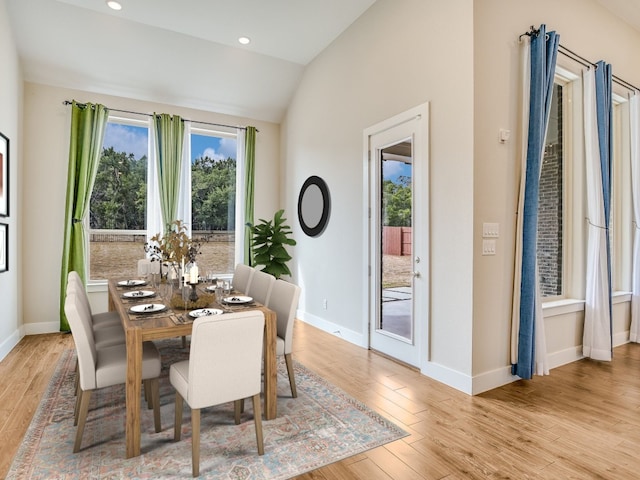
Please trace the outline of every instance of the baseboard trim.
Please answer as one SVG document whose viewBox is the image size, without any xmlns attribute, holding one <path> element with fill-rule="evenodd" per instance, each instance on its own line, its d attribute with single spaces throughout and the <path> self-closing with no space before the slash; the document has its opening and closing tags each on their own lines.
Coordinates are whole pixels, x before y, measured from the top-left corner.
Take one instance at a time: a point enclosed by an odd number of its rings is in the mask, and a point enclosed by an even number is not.
<svg viewBox="0 0 640 480">
<path fill-rule="evenodd" d="M 59 322 L 41 322 L 39 323 L 30 323 L 24 324 L 25 334 L 28 335 L 32 335 L 52 333 L 56 333 L 60 332 L 60 326 Z"/>
<path fill-rule="evenodd" d="M 296 317 L 302 321 L 333 335 L 337 336 L 351 343 L 364 348 L 369 348 L 365 336 L 359 333 L 341 326 L 322 318 L 318 317 L 307 312 L 298 311 Z"/>
<path fill-rule="evenodd" d="M 19 328 L 12 333 L 9 337 L 0 344 L 0 361 L 3 360 L 25 335 L 23 328 Z"/>
</svg>

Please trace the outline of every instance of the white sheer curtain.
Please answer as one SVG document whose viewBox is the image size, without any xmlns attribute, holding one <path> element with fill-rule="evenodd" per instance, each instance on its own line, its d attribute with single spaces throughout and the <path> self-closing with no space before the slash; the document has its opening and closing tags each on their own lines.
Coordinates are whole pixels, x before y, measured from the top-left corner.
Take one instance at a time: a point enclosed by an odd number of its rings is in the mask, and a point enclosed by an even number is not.
<svg viewBox="0 0 640 480">
<path fill-rule="evenodd" d="M 631 319 L 630 336 L 630 341 L 635 342 L 640 342 L 640 95 L 636 94 L 631 96 L 629 101 L 630 121 L 630 144 L 631 166 L 631 182 L 633 206 L 634 229 L 633 242 L 632 285 Z"/>
<path fill-rule="evenodd" d="M 190 121 L 183 121 L 184 125 L 184 134 L 181 170 L 177 218 L 183 221 L 187 228 L 186 234 L 191 237 L 192 225 L 192 213 L 191 190 L 191 123 Z"/>
<path fill-rule="evenodd" d="M 165 225 L 163 225 L 160 203 L 160 198 L 158 182 L 158 175 L 156 158 L 157 156 L 156 147 L 154 121 L 152 116 L 149 120 L 149 144 L 148 148 L 149 154 L 147 169 L 147 217 L 146 221 L 147 231 L 147 241 L 157 233 L 164 233 Z M 184 121 L 184 133 L 183 154 L 180 181 L 180 192 L 177 215 L 177 219 L 182 220 L 187 226 L 187 234 L 191 236 L 191 148 L 190 144 L 191 124 L 189 121 Z"/>
<path fill-rule="evenodd" d="M 244 191 L 245 163 L 245 128 L 238 128 L 236 139 L 236 195 L 235 218 L 236 229 L 235 230 L 235 265 L 244 263 L 244 250 L 245 236 L 244 234 L 246 221 L 245 217 L 245 195 Z"/>
<path fill-rule="evenodd" d="M 610 311 L 609 304 L 610 292 L 607 256 L 607 234 L 604 204 L 603 183 L 597 121 L 595 68 L 590 68 L 583 72 L 583 99 L 586 175 L 588 224 L 587 269 L 585 304 L 585 315 L 583 341 L 583 355 L 598 360 L 610 361 L 612 357 Z"/>
</svg>

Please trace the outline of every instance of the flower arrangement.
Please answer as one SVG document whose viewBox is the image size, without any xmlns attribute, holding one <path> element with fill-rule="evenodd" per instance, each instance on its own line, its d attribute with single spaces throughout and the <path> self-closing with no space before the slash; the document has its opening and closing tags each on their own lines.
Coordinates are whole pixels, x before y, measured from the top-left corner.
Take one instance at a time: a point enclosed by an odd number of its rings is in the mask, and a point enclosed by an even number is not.
<svg viewBox="0 0 640 480">
<path fill-rule="evenodd" d="M 181 264 L 195 261 L 196 255 L 200 253 L 201 243 L 194 241 L 186 234 L 187 230 L 187 226 L 180 220 L 176 220 L 167 226 L 164 236 L 158 233 L 151 238 L 149 242 L 145 243 L 144 250 L 152 261 L 159 261 L 165 264 Z"/>
</svg>

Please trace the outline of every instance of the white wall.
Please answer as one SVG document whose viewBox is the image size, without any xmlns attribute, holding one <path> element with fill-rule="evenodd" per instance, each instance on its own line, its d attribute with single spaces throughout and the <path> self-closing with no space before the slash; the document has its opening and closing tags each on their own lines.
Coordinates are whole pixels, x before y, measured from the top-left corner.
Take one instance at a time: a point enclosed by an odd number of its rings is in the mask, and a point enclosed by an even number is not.
<svg viewBox="0 0 640 480">
<path fill-rule="evenodd" d="M 22 209 L 19 182 L 22 175 L 21 142 L 22 131 L 21 127 L 22 115 L 22 75 L 4 0 L 0 0 L 0 68 L 0 131 L 10 139 L 10 170 L 9 174 L 10 196 L 10 217 L 0 217 L 0 223 L 9 224 L 9 271 L 0 273 L 0 359 L 4 358 L 24 334 L 21 328 L 21 298 L 22 294 L 20 269 L 20 258 L 21 246 L 19 241 L 21 225 L 20 219 Z"/>
<path fill-rule="evenodd" d="M 283 201 L 290 219 L 296 215 L 298 189 L 310 174 L 325 178 L 331 194 L 332 210 L 328 226 L 320 237 L 306 237 L 295 221 L 294 277 L 304 290 L 300 304 L 301 318 L 362 345 L 367 345 L 366 328 L 368 320 L 364 312 L 366 267 L 361 250 L 367 241 L 363 226 L 363 174 L 364 170 L 363 129 L 425 102 L 430 102 L 430 119 L 431 263 L 431 342 L 430 361 L 436 375 L 447 372 L 457 378 L 453 382 L 468 382 L 471 372 L 472 293 L 473 159 L 473 30 L 472 1 L 379 0 L 338 39 L 308 66 L 282 126 L 284 174 L 287 189 Z M 323 310 L 322 299 L 327 299 L 328 308 Z"/>
<path fill-rule="evenodd" d="M 501 371 L 503 380 L 508 380 L 510 324 L 515 227 L 515 216 L 519 177 L 518 116 L 519 68 L 518 37 L 533 25 L 547 24 L 547 30 L 558 31 L 562 45 L 593 61 L 603 59 L 613 65 L 613 73 L 636 85 L 640 85 L 640 64 L 636 60 L 640 34 L 593 0 L 542 0 L 531 2 L 504 0 L 482 0 L 474 3 L 474 50 L 475 70 L 473 78 L 475 87 L 474 103 L 475 167 L 474 190 L 474 310 L 473 371 L 476 381 Z M 578 358 L 582 341 L 583 311 L 571 311 L 546 318 L 547 343 L 551 359 L 556 365 Z M 584 246 L 579 241 L 577 247 L 569 250 L 566 262 L 573 262 L 578 279 L 566 288 L 575 298 L 584 299 Z M 496 256 L 481 256 L 483 222 L 497 222 L 501 226 Z M 614 307 L 614 335 L 619 343 L 628 329 L 629 308 L 620 304 Z M 574 205 L 573 219 L 576 236 L 584 230 L 584 206 L 579 200 Z M 579 73 L 580 66 L 559 54 L 558 65 Z M 506 144 L 498 143 L 499 128 L 511 129 L 513 140 Z M 582 189 L 581 166 L 576 165 L 578 175 L 574 191 Z"/>
<path fill-rule="evenodd" d="M 76 100 L 83 102 L 101 103 L 110 108 L 147 113 L 160 112 L 180 115 L 187 119 L 234 125 L 255 125 L 259 131 L 256 140 L 256 173 L 255 210 L 257 217 L 264 216 L 270 217 L 279 208 L 278 195 L 281 187 L 278 175 L 279 143 L 280 130 L 277 124 L 154 103 L 60 88 L 26 82 L 24 90 L 24 126 L 29 138 L 24 147 L 24 225 L 21 240 L 24 249 L 23 266 L 23 285 L 40 285 L 36 302 L 24 299 L 24 323 L 28 333 L 57 331 L 59 326 L 59 292 L 62 244 L 69 141 L 70 107 L 62 104 L 64 100 Z M 93 305 L 106 305 L 106 292 L 101 295 L 92 295 Z"/>
<path fill-rule="evenodd" d="M 614 65 L 614 74 L 640 85 L 640 64 L 633 60 L 633 47 L 640 45 L 640 35 L 593 0 L 518 2 L 510 0 L 457 1 L 378 1 L 307 68 L 282 126 L 283 173 L 288 186 L 283 201 L 291 215 L 295 215 L 297 195 L 302 182 L 312 173 L 324 177 L 330 188 L 333 207 L 329 226 L 320 238 L 308 238 L 296 227 L 295 274 L 304 291 L 300 306 L 303 319 L 364 346 L 367 342 L 363 305 L 366 298 L 364 260 L 360 251 L 367 239 L 363 227 L 363 170 L 362 129 L 425 101 L 430 102 L 431 248 L 432 273 L 429 366 L 425 373 L 474 394 L 512 380 L 509 370 L 510 326 L 516 203 L 519 175 L 517 156 L 519 69 L 518 36 L 532 25 L 546 24 L 560 33 L 562 44 L 595 61 L 602 58 Z M 555 366 L 580 357 L 583 315 L 579 306 L 559 311 L 547 310 L 547 337 L 551 361 Z M 584 250 L 581 244 L 569 251 L 567 261 L 573 262 L 578 279 L 567 288 L 577 299 L 583 298 Z M 614 342 L 624 342 L 629 324 L 628 298 L 622 296 L 614 309 Z M 500 223 L 497 256 L 481 256 L 483 221 Z M 503 145 L 498 142 L 499 128 L 512 130 L 512 141 Z M 580 234 L 582 205 L 578 199 L 575 230 Z M 560 56 L 558 64 L 577 71 L 576 65 Z M 583 188 L 579 166 L 575 188 Z M 328 309 L 322 309 L 323 298 L 328 300 Z"/>
</svg>

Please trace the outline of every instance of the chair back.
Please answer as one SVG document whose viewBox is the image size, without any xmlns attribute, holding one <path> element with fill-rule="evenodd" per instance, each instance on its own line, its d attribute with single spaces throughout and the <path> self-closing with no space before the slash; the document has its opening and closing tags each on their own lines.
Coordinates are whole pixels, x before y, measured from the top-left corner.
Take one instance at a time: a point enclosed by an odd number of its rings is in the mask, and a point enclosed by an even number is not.
<svg viewBox="0 0 640 480">
<path fill-rule="evenodd" d="M 76 285 L 81 286 L 84 290 L 84 283 L 81 278 L 77 271 L 73 271 L 68 272 L 68 277 L 67 286 L 72 283 Z"/>
<path fill-rule="evenodd" d="M 234 290 L 244 293 L 248 293 L 249 287 L 255 270 L 253 267 L 243 264 L 237 264 L 235 268 L 232 283 Z"/>
<path fill-rule="evenodd" d="M 254 269 L 253 277 L 246 294 L 252 297 L 261 304 L 266 305 L 269 299 L 270 292 L 275 281 L 275 277 L 263 271 Z"/>
<path fill-rule="evenodd" d="M 198 318 L 194 322 L 191 337 L 187 402 L 192 408 L 202 408 L 252 396 L 261 392 L 261 370 L 265 315 L 258 310 Z"/>
<path fill-rule="evenodd" d="M 66 294 L 68 295 L 72 293 L 76 294 L 79 298 L 79 299 L 83 304 L 85 309 L 86 308 L 89 312 L 90 317 L 93 313 L 92 311 L 87 293 L 86 292 L 84 285 L 77 272 L 73 271 L 69 273 Z M 74 275 L 70 275 L 73 273 Z"/>
<path fill-rule="evenodd" d="M 284 340 L 285 348 L 284 354 L 291 353 L 293 337 L 293 326 L 301 289 L 299 286 L 281 279 L 279 279 L 274 282 L 267 306 L 277 314 L 277 336 Z"/>
<path fill-rule="evenodd" d="M 90 390 L 96 388 L 96 377 L 95 373 L 97 356 L 93 334 L 90 322 L 90 318 L 87 318 L 88 313 L 82 302 L 76 293 L 71 293 L 66 295 L 64 310 L 71 329 L 78 359 L 79 375 L 79 379 L 82 390 Z"/>
</svg>

